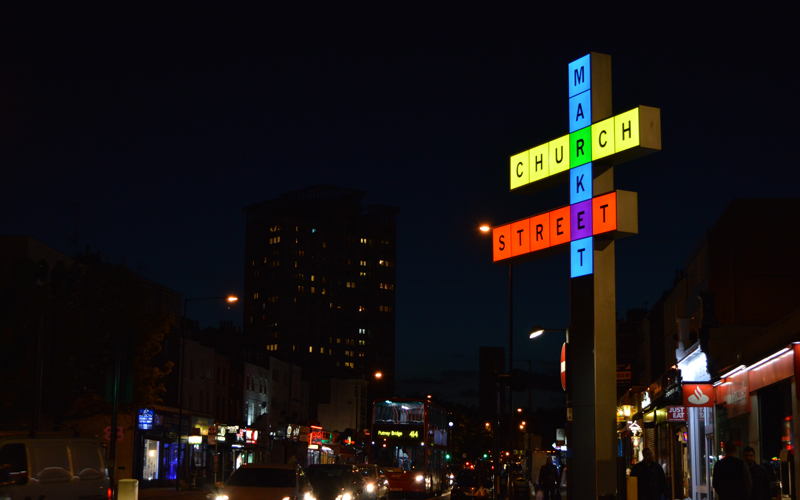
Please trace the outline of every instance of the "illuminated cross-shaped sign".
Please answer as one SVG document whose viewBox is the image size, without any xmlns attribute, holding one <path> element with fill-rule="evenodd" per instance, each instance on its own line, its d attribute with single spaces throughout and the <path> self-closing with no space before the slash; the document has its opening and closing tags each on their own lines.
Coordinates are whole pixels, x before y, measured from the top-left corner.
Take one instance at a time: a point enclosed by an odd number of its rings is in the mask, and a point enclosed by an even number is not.
<svg viewBox="0 0 800 500">
<path fill-rule="evenodd" d="M 593 180 L 614 165 L 661 149 L 660 109 L 642 106 L 611 117 L 611 87 L 610 56 L 591 53 L 569 64 L 569 134 L 512 156 L 510 160 L 510 191 L 531 193 L 568 180 L 570 190 L 569 205 L 528 218 L 493 228 L 493 259 L 495 263 L 514 263 L 543 257 L 569 250 L 571 255 L 571 278 L 593 273 L 592 252 L 595 238 L 613 239 L 638 233 L 638 210 L 636 193 L 618 190 L 594 195 Z"/>
</svg>

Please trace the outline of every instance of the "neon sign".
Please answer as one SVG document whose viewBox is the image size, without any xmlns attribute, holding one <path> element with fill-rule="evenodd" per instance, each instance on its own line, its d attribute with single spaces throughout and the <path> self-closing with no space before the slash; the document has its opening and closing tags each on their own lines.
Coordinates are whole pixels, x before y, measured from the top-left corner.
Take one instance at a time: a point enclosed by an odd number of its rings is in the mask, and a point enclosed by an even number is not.
<svg viewBox="0 0 800 500">
<path fill-rule="evenodd" d="M 545 188 L 555 183 L 563 182 L 569 170 L 603 159 L 611 166 L 660 150 L 660 109 L 640 105 L 632 110 L 591 125 L 549 142 L 512 156 L 510 162 L 510 191 L 522 190 L 532 192 L 541 188 L 532 184 L 554 177 L 550 182 L 540 187 Z"/>
<path fill-rule="evenodd" d="M 636 192 L 614 191 L 599 195 L 595 194 L 594 179 L 615 165 L 661 149 L 660 109 L 641 106 L 615 116 L 611 115 L 611 73 L 610 56 L 592 52 L 568 64 L 569 134 L 514 155 L 510 157 L 510 191 L 530 193 L 564 182 L 569 182 L 570 205 L 525 219 L 493 228 L 493 261 L 513 264 L 519 261 L 548 256 L 568 249 L 571 256 L 571 278 L 594 273 L 593 253 L 595 236 L 614 239 L 638 233 L 638 202 Z"/>
</svg>

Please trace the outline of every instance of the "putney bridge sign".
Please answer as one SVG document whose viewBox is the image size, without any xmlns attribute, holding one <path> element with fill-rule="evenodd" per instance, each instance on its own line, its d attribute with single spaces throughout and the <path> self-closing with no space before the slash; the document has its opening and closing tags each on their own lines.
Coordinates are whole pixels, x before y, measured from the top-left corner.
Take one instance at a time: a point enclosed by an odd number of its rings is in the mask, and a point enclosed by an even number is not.
<svg viewBox="0 0 800 500">
<path fill-rule="evenodd" d="M 660 109 L 640 106 L 617 115 L 611 113 L 611 57 L 603 54 L 591 53 L 568 64 L 569 133 L 510 157 L 510 188 L 511 192 L 532 193 L 563 183 L 569 186 L 569 204 L 540 214 L 493 228 L 493 261 L 498 264 L 513 264 L 568 251 L 570 255 L 570 318 L 567 360 L 567 386 L 571 457 L 567 470 L 569 475 L 568 495 L 575 499 L 591 499 L 616 492 L 616 356 L 615 239 L 638 233 L 638 201 L 636 193 L 614 189 L 614 166 L 661 149 Z"/>
</svg>

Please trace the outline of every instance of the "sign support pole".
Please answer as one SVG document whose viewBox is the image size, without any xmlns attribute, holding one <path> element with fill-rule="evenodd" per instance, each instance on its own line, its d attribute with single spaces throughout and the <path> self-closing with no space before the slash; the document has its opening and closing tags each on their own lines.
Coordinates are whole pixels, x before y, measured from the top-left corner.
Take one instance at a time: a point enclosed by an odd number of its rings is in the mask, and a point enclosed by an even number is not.
<svg viewBox="0 0 800 500">
<path fill-rule="evenodd" d="M 511 156 L 509 166 L 511 192 L 530 193 L 561 183 L 569 182 L 569 206 L 493 228 L 493 262 L 510 265 L 566 250 L 570 252 L 570 318 L 567 353 L 567 438 L 570 451 L 567 468 L 567 492 L 570 499 L 615 499 L 617 490 L 616 375 L 616 328 L 615 239 L 638 233 L 637 193 L 614 190 L 614 166 L 661 149 L 660 109 L 642 106 L 612 117 L 611 102 L 611 60 L 609 55 L 590 53 L 568 64 L 569 134 Z"/>
</svg>

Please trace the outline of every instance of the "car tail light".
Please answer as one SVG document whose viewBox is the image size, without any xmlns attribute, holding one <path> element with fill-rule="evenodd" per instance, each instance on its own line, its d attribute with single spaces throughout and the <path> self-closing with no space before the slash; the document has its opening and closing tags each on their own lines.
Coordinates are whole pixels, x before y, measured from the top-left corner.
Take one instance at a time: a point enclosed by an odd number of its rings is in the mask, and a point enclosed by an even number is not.
<svg viewBox="0 0 800 500">
<path fill-rule="evenodd" d="M 112 496 L 112 488 L 110 487 L 108 487 L 107 492 L 107 499 L 110 500 L 111 500 Z"/>
</svg>

